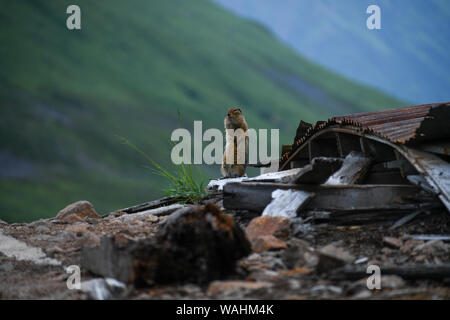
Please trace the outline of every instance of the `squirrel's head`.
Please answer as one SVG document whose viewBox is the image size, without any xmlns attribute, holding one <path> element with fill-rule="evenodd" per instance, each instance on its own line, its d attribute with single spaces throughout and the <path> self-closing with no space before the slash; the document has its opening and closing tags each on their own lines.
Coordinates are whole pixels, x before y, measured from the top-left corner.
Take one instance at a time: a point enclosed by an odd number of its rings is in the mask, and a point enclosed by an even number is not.
<svg viewBox="0 0 450 320">
<path fill-rule="evenodd" d="M 227 110 L 227 114 L 225 118 L 225 127 L 229 129 L 233 129 L 242 127 L 243 123 L 245 121 L 244 117 L 240 108 L 231 108 Z"/>
</svg>

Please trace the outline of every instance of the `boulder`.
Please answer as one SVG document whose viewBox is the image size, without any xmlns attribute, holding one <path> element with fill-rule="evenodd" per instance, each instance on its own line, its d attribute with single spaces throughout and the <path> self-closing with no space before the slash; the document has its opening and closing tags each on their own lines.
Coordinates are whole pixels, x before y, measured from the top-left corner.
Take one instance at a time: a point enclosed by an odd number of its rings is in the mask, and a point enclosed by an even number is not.
<svg viewBox="0 0 450 320">
<path fill-rule="evenodd" d="M 97 214 L 94 208 L 90 202 L 86 201 L 78 201 L 69 205 L 63 209 L 57 214 L 56 218 L 62 221 L 73 222 L 77 220 L 82 220 L 88 218 L 100 218 L 100 215 Z"/>
<path fill-rule="evenodd" d="M 247 237 L 251 240 L 256 238 L 260 236 L 264 236 L 271 235 L 280 239 L 281 240 L 285 240 L 289 237 L 290 233 L 290 219 L 283 217 L 261 216 L 253 219 L 249 224 L 246 229 L 246 233 Z"/>
</svg>

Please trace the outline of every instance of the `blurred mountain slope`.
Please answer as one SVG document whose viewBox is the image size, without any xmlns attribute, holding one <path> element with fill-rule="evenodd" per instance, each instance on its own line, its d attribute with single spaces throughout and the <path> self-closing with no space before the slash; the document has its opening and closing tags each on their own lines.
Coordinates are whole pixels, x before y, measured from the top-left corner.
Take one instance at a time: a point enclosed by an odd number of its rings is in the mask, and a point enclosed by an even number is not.
<svg viewBox="0 0 450 320">
<path fill-rule="evenodd" d="M 416 104 L 446 101 L 450 100 L 450 78 L 448 74 L 450 67 L 450 44 L 448 40 L 450 35 L 450 2 L 446 0 L 392 0 L 283 0 L 279 1 L 263 0 L 213 0 L 243 16 L 263 23 L 286 43 L 311 60 L 352 79 L 380 89 L 403 100 Z M 381 8 L 381 30 L 367 30 L 366 21 L 369 16 L 365 10 L 374 3 Z"/>
<path fill-rule="evenodd" d="M 333 115 L 400 106 L 405 104 L 378 91 L 359 85 L 316 65 L 301 57 L 258 24 L 244 20 L 209 1 L 117 1 L 100 2 L 81 0 L 76 3 L 81 7 L 82 30 L 72 32 L 66 28 L 66 9 L 70 1 L 30 1 L 5 1 L 0 12 L 0 91 L 2 115 L 0 119 L 0 219 L 8 221 L 28 221 L 41 217 L 53 216 L 67 204 L 82 199 L 90 200 L 100 214 L 162 196 L 166 181 L 143 166 L 148 165 L 143 157 L 117 139 L 116 135 L 124 136 L 165 167 L 170 165 L 170 133 L 180 126 L 177 110 L 181 112 L 183 126 L 191 128 L 194 120 L 203 120 L 203 130 L 213 127 L 222 129 L 226 108 L 241 105 L 251 128 L 280 128 L 281 145 L 291 143 L 300 119 L 313 121 Z M 219 165 L 206 167 L 206 177 L 219 176 Z"/>
</svg>

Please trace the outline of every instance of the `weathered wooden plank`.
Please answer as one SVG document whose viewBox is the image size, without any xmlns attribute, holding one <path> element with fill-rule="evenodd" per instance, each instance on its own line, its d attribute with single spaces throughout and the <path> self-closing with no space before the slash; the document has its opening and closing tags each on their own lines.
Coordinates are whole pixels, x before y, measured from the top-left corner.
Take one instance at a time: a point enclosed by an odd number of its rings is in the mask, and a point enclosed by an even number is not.
<svg viewBox="0 0 450 320">
<path fill-rule="evenodd" d="M 450 163 L 443 160 L 434 154 L 410 148 L 404 146 L 401 150 L 403 154 L 418 171 L 423 174 L 426 180 L 433 189 L 439 192 L 439 198 L 444 204 L 450 213 Z"/>
<path fill-rule="evenodd" d="M 296 190 L 284 190 L 278 189 L 272 192 L 272 200 L 265 208 L 262 214 L 264 216 L 280 216 L 282 217 L 293 218 L 297 216 L 297 212 L 315 195 L 312 193 Z"/>
<path fill-rule="evenodd" d="M 148 202 L 130 207 L 122 209 L 117 210 L 114 212 L 124 212 L 129 214 L 139 212 L 157 208 L 168 205 L 174 204 L 180 201 L 185 200 L 181 197 L 176 197 L 168 196 L 170 197 L 165 197 L 160 199 Z"/>
<path fill-rule="evenodd" d="M 289 176 L 285 178 L 281 181 L 287 183 L 304 184 L 321 184 L 325 182 L 328 178 L 342 166 L 343 160 L 339 158 L 334 158 L 318 157 L 313 159 L 311 163 L 301 168 L 296 175 Z"/>
<path fill-rule="evenodd" d="M 237 182 L 252 182 L 250 181 L 259 182 L 283 182 L 291 180 L 290 178 L 295 176 L 303 169 L 299 168 L 294 169 L 286 170 L 283 171 L 269 172 L 250 178 L 246 176 L 234 178 L 218 179 L 211 180 L 208 184 L 208 190 L 216 190 L 221 191 L 224 185 L 228 183 Z"/>
<path fill-rule="evenodd" d="M 248 182 L 252 181 L 257 182 L 284 182 L 290 180 L 290 178 L 296 176 L 301 170 L 301 168 L 294 168 L 296 169 L 291 169 L 282 171 L 270 172 L 265 173 L 258 176 L 244 179 L 243 182 Z"/>
<path fill-rule="evenodd" d="M 381 267 L 381 274 L 386 275 L 397 275 L 403 278 L 412 280 L 417 279 L 431 279 L 440 280 L 450 278 L 450 264 L 425 264 L 421 265 L 409 265 L 401 266 Z M 355 280 L 365 278 L 368 276 L 366 268 L 348 265 L 344 267 L 334 270 L 331 276 L 332 279 L 340 280 L 344 279 Z"/>
<path fill-rule="evenodd" d="M 272 192 L 277 189 L 287 190 L 288 189 L 299 190 L 316 194 L 316 196 L 306 205 L 305 210 L 318 210 L 329 211 L 350 210 L 399 209 L 412 210 L 420 208 L 420 203 L 415 203 L 411 200 L 403 200 L 403 198 L 413 199 L 415 197 L 420 198 L 421 189 L 415 186 L 405 185 L 310 185 L 304 185 L 273 183 L 230 183 L 224 186 L 223 195 L 224 198 L 223 203 L 225 208 L 230 209 L 242 209 L 260 212 L 272 201 Z"/>
<path fill-rule="evenodd" d="M 119 220 L 124 221 L 122 222 L 132 221 L 137 218 L 138 219 L 147 216 L 166 216 L 181 208 L 187 207 L 188 205 L 179 204 L 175 203 L 170 205 L 165 206 L 147 210 L 142 211 L 131 214 L 123 215 L 117 218 Z"/>
<path fill-rule="evenodd" d="M 331 185 L 349 185 L 357 183 L 363 179 L 369 167 L 371 162 L 371 158 L 364 157 L 362 153 L 354 152 L 352 151 L 346 156 L 342 165 L 340 169 L 333 174 L 324 184 Z"/>
<path fill-rule="evenodd" d="M 228 178 L 224 178 L 211 180 L 208 184 L 207 189 L 210 190 L 214 190 L 221 191 L 226 184 L 231 183 L 237 182 L 241 182 L 246 179 L 247 179 L 247 176 L 242 176 L 244 177 Z"/>
<path fill-rule="evenodd" d="M 391 223 L 403 217 L 410 211 L 397 209 L 393 210 L 385 210 L 374 209 L 372 210 L 361 210 L 335 211 L 331 212 L 323 211 L 306 211 L 302 212 L 298 215 L 314 224 L 326 223 L 332 225 L 337 225 L 341 226 L 348 225 L 363 225 L 370 224 Z"/>
<path fill-rule="evenodd" d="M 421 188 L 428 192 L 436 194 L 440 193 L 435 189 L 428 183 L 423 175 L 417 174 L 419 175 L 409 175 L 407 176 L 407 180 L 413 184 L 416 185 Z"/>
<path fill-rule="evenodd" d="M 313 223 L 325 223 L 335 225 L 357 225 L 386 223 L 394 225 L 398 222 L 404 222 L 404 221 L 412 218 L 410 212 L 413 211 L 414 213 L 428 211 L 435 213 L 441 212 L 444 206 L 437 199 L 433 202 L 421 203 L 420 206 L 426 206 L 427 208 L 420 211 L 411 208 L 407 206 L 403 209 L 391 209 L 351 210 L 328 211 L 306 210 L 300 212 L 299 216 Z"/>
</svg>

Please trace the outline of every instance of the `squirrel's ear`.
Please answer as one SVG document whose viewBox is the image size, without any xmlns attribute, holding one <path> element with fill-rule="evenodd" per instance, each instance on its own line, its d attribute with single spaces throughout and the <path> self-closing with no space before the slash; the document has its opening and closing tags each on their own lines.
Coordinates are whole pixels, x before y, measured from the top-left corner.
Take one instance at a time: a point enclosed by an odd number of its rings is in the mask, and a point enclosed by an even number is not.
<svg viewBox="0 0 450 320">
<path fill-rule="evenodd" d="M 242 113 L 242 110 L 240 108 L 236 108 L 236 111 L 240 111 L 238 112 Z"/>
</svg>

